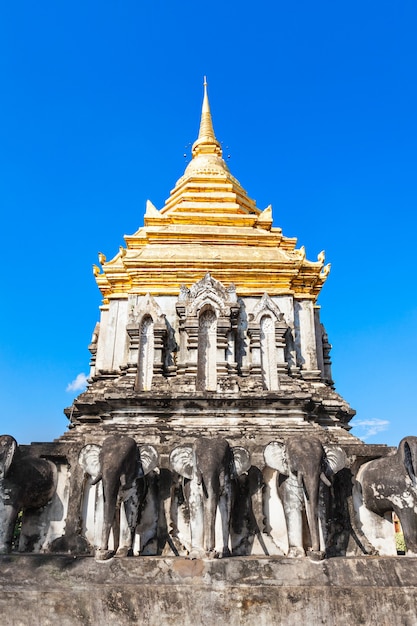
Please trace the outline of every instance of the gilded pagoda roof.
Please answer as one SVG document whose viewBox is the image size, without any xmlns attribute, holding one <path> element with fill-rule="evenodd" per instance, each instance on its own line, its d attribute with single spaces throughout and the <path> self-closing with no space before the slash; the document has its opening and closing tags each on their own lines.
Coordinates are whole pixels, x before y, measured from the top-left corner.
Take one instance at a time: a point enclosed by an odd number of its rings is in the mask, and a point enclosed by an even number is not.
<svg viewBox="0 0 417 626">
<path fill-rule="evenodd" d="M 328 274 L 330 265 L 324 266 L 324 253 L 320 254 L 315 262 L 307 261 L 304 247 L 296 249 L 296 239 L 283 236 L 281 228 L 272 227 L 272 207 L 260 210 L 230 171 L 222 156 L 221 145 L 215 136 L 205 80 L 199 135 L 192 148 L 192 158 L 183 175 L 176 183 L 162 209 L 158 210 L 151 202 L 147 202 L 143 225 L 135 234 L 125 236 L 126 247 L 121 247 L 117 255 L 107 262 L 103 254 L 99 255 L 101 270 L 94 265 L 96 280 L 105 301 L 114 298 L 126 297 L 130 294 L 178 295 L 182 283 L 189 286 L 199 280 L 208 272 L 218 280 L 226 284 L 234 283 L 239 296 L 262 295 L 265 291 L 270 295 L 292 294 L 296 297 L 309 298 L 315 301 Z"/>
</svg>

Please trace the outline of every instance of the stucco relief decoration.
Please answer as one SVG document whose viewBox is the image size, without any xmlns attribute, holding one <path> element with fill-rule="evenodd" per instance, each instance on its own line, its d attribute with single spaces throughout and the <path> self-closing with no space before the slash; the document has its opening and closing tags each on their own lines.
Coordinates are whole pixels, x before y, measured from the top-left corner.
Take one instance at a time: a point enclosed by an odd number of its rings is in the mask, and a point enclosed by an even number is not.
<svg viewBox="0 0 417 626">
<path fill-rule="evenodd" d="M 145 315 L 151 316 L 154 323 L 157 322 L 164 322 L 165 316 L 161 309 L 153 297 L 148 292 L 146 295 L 138 298 L 136 302 L 130 305 L 128 324 L 139 324 Z"/>
<path fill-rule="evenodd" d="M 284 320 L 284 315 L 268 294 L 265 292 L 261 299 L 256 305 L 253 310 L 252 316 L 250 317 L 250 321 L 255 323 L 259 323 L 262 317 L 267 313 L 271 314 L 277 322 L 281 322 L 283 325 L 287 326 Z"/>
<path fill-rule="evenodd" d="M 231 315 L 231 308 L 239 308 L 236 292 L 234 285 L 230 285 L 227 289 L 218 281 L 211 277 L 210 273 L 207 273 L 204 278 L 196 283 L 189 289 L 184 286 L 181 287 L 179 301 L 185 304 L 185 313 L 186 317 L 196 317 L 201 309 L 209 303 L 217 313 L 215 314 L 227 317 Z"/>
</svg>

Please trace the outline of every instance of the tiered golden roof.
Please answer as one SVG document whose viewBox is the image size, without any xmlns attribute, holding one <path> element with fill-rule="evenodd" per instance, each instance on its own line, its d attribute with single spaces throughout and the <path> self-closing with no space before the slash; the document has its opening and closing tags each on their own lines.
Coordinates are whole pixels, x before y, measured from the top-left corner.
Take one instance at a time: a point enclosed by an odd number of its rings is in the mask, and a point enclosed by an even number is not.
<svg viewBox="0 0 417 626">
<path fill-rule="evenodd" d="M 234 283 L 239 296 L 260 295 L 267 291 L 270 295 L 291 294 L 315 301 L 330 269 L 330 265 L 324 266 L 324 253 L 320 254 L 316 262 L 306 261 L 304 248 L 295 249 L 296 239 L 284 237 L 280 228 L 272 228 L 272 209 L 270 205 L 262 212 L 230 172 L 222 156 L 222 149 L 214 133 L 207 91 L 207 84 L 204 80 L 204 94 L 199 135 L 192 148 L 192 159 L 160 211 L 148 200 L 144 221 L 145 225 L 132 235 L 125 236 L 126 248 L 121 247 L 119 253 L 108 263 L 103 255 L 99 255 L 102 271 L 94 265 L 96 279 L 105 301 L 114 298 L 126 297 L 130 294 L 177 295 L 182 284 L 189 286 L 202 278 L 207 272 L 226 285 Z"/>
</svg>

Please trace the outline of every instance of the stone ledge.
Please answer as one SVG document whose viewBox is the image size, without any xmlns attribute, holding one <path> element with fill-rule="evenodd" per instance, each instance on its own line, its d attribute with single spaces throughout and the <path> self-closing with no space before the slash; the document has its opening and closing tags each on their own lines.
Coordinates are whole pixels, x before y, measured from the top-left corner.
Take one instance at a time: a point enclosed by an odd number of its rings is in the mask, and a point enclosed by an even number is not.
<svg viewBox="0 0 417 626">
<path fill-rule="evenodd" d="M 163 626 L 179 623 L 183 626 L 210 626 L 223 621 L 232 626 L 244 625 L 269 626 L 273 624 L 291 625 L 342 624 L 391 624 L 414 625 L 417 620 L 417 558 L 399 557 L 369 557 L 335 558 L 316 563 L 306 558 L 297 560 L 280 557 L 237 557 L 219 560 L 194 560 L 159 557 L 118 558 L 98 563 L 91 557 L 73 557 L 54 555 L 9 555 L 0 557 L 0 610 L 4 624 L 15 626 L 46 626 L 57 623 L 61 626 L 127 624 L 140 623 L 146 626 Z"/>
</svg>

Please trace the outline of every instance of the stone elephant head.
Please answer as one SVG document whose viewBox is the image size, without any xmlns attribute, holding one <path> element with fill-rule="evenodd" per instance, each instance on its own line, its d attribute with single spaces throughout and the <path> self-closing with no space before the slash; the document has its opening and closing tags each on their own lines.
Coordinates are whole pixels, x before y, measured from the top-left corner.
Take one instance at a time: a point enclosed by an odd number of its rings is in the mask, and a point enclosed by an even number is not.
<svg viewBox="0 0 417 626">
<path fill-rule="evenodd" d="M 123 556 L 132 554 L 134 538 L 139 516 L 139 510 L 146 494 L 146 483 L 144 477 L 158 466 L 159 459 L 158 454 L 154 447 L 150 445 L 138 445 L 133 438 L 123 435 L 111 435 L 104 440 L 101 446 L 94 444 L 88 444 L 80 451 L 79 462 L 87 474 L 91 477 L 93 485 L 102 481 L 104 503 L 101 538 L 95 553 L 96 560 L 104 560 L 110 558 L 113 554 L 108 548 L 110 532 L 115 521 L 118 499 L 122 500 L 129 529 L 129 538 L 126 545 L 120 545 L 116 555 Z"/>
<path fill-rule="evenodd" d="M 1 435 L 0 440 L 0 553 L 10 553 L 14 528 L 19 512 L 28 509 L 38 509 L 46 505 L 51 499 L 55 493 L 57 484 L 57 468 L 51 461 L 26 454 L 22 452 L 14 438 L 8 435 Z"/>
<path fill-rule="evenodd" d="M 229 544 L 229 539 L 232 498 L 232 480 L 248 470 L 251 465 L 249 452 L 245 448 L 239 447 L 231 447 L 224 438 L 208 438 L 202 437 L 195 440 L 194 445 L 184 445 L 176 447 L 170 454 L 170 464 L 172 469 L 183 477 L 189 480 L 188 504 L 190 516 L 191 546 L 190 558 L 198 558 L 205 556 L 226 556 L 230 555 Z M 216 515 L 218 506 L 220 511 L 222 531 L 222 550 L 216 554 L 215 549 L 216 542 L 215 531 Z"/>
<path fill-rule="evenodd" d="M 287 439 L 285 443 L 272 442 L 264 449 L 264 457 L 266 465 L 278 471 L 278 492 L 282 501 L 287 528 L 289 548 L 288 556 L 301 556 L 305 555 L 303 534 L 302 511 L 306 511 L 311 540 L 311 550 L 308 554 L 313 558 L 323 558 L 324 554 L 320 548 L 319 507 L 320 482 L 329 487 L 331 476 L 346 466 L 346 455 L 340 447 L 323 445 L 317 437 L 308 437 L 301 435 Z"/>
<path fill-rule="evenodd" d="M 392 455 L 369 461 L 360 467 L 356 479 L 361 489 L 362 500 L 366 509 L 382 518 L 388 513 L 395 512 L 400 521 L 404 535 L 408 555 L 417 556 L 417 436 L 407 436 L 400 441 L 397 451 Z M 393 545 L 393 536 L 392 525 L 388 523 L 390 530 L 389 540 Z M 384 549 L 383 542 L 380 546 L 376 546 L 382 553 Z M 372 536 L 368 537 L 372 544 Z M 364 527 L 365 536 L 368 533 Z M 376 535 L 382 535 L 381 530 Z"/>
</svg>

